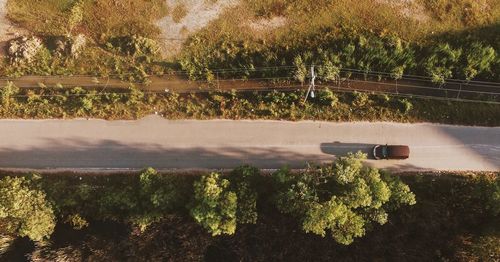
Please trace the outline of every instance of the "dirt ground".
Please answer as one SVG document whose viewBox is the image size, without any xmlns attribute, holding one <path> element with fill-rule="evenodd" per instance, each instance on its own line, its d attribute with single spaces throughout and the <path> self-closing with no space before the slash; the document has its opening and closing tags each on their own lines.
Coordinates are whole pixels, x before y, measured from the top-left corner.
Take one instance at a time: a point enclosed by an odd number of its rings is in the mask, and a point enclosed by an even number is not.
<svg viewBox="0 0 500 262">
<path fill-rule="evenodd" d="M 160 20 L 157 24 L 162 31 L 162 36 L 164 44 L 164 55 L 167 57 L 171 57 L 177 54 L 181 50 L 182 44 L 189 35 L 202 28 L 212 21 L 218 18 L 226 8 L 236 6 L 241 1 L 237 0 L 199 1 L 201 0 L 166 0 L 167 4 L 171 10 L 180 5 L 184 6 L 186 13 L 178 22 L 174 21 L 172 14 Z"/>
<path fill-rule="evenodd" d="M 425 22 L 431 18 L 426 14 L 425 9 L 418 1 L 414 0 L 375 0 L 380 3 L 389 4 L 399 9 L 401 14 L 406 17 L 411 18 L 417 21 L 421 22 Z"/>
<path fill-rule="evenodd" d="M 241 0 L 220 0 L 216 1 L 196 0 L 165 0 L 170 11 L 169 15 L 159 20 L 156 25 L 162 30 L 161 41 L 163 45 L 163 55 L 167 58 L 173 58 L 181 51 L 182 45 L 189 36 L 207 25 L 212 21 L 216 19 L 228 8 L 234 7 L 241 4 Z M 0 56 L 4 56 L 6 51 L 6 45 L 9 40 L 21 34 L 27 33 L 21 29 L 16 27 L 10 23 L 6 17 L 7 10 L 6 6 L 7 0 L 0 0 Z M 405 16 L 410 17 L 423 22 L 428 19 L 422 7 L 414 0 L 398 0 L 394 1 L 384 0 L 375 0 L 384 3 L 390 3 L 397 6 Z M 276 17 L 254 21 L 248 21 L 249 28 L 255 31 L 255 33 L 262 33 L 269 30 L 286 25 L 286 18 L 282 17 Z M 175 10 L 178 6 L 182 6 L 186 13 L 177 19 L 173 19 Z"/>
</svg>

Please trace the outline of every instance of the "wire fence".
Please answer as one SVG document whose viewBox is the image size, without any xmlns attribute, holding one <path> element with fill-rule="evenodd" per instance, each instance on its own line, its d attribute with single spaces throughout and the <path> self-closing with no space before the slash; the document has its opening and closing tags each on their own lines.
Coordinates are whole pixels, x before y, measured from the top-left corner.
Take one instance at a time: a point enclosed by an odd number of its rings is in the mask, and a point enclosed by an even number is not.
<svg viewBox="0 0 500 262">
<path fill-rule="evenodd" d="M 396 80 L 390 72 L 371 71 L 345 68 L 341 68 L 335 81 L 319 81 L 318 87 L 328 88 L 344 92 L 365 92 L 388 95 L 441 100 L 495 104 L 500 104 L 500 83 L 481 81 L 471 81 L 456 79 L 447 79 L 439 85 L 432 82 L 432 78 L 426 76 L 402 75 Z M 263 91 L 286 91 L 307 89 L 307 85 L 297 81 L 294 73 L 298 70 L 296 66 L 282 65 L 278 66 L 243 68 L 217 68 L 208 70 L 218 75 L 216 79 L 210 81 L 206 80 L 191 81 L 187 78 L 188 72 L 184 70 L 172 71 L 168 75 L 160 76 L 150 76 L 152 83 L 137 83 L 146 94 L 164 94 L 169 92 L 182 93 L 192 93 L 225 90 L 234 90 L 238 92 Z M 0 81 L 29 82 L 33 84 L 21 83 L 23 88 L 39 88 L 49 81 L 55 82 L 69 80 L 76 83 L 65 83 L 67 87 L 75 86 L 95 88 L 104 88 L 95 93 L 81 94 L 81 96 L 98 95 L 109 95 L 117 92 L 103 92 L 108 88 L 128 88 L 132 83 L 118 79 L 134 73 L 125 74 L 111 74 L 103 77 L 87 75 L 57 76 L 28 76 L 16 79 L 3 77 Z M 225 74 L 231 74 L 255 72 L 278 71 L 282 71 L 283 76 L 270 77 L 248 76 L 236 78 L 232 77 L 225 78 Z M 197 86 L 199 88 L 168 88 L 175 81 L 176 85 Z M 148 90 L 148 86 L 152 85 L 165 86 L 160 90 Z M 39 96 L 61 96 L 53 93 Z M 72 96 L 80 96 L 80 94 L 66 94 Z M 15 97 L 28 97 L 28 95 L 19 95 Z M 172 77 L 180 77 L 176 79 L 169 79 Z M 322 64 L 316 67 L 322 68 Z M 126 95 L 126 91 L 121 94 Z"/>
</svg>

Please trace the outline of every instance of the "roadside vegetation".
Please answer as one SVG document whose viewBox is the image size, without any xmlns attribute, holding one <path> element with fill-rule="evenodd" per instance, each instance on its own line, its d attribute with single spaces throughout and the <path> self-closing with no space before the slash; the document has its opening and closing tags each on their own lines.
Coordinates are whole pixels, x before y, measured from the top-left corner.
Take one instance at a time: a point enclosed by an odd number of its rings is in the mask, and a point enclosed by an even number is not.
<svg viewBox="0 0 500 262">
<path fill-rule="evenodd" d="M 466 103 L 397 97 L 357 92 L 353 93 L 343 93 L 328 89 L 318 90 L 315 98 L 310 98 L 304 103 L 305 91 L 271 91 L 251 92 L 219 91 L 181 94 L 160 92 L 159 93 L 145 92 L 132 87 L 124 90 L 92 90 L 80 88 L 48 87 L 43 85 L 35 89 L 19 89 L 11 83 L 0 90 L 0 118 L 23 119 L 68 118 L 134 119 L 156 113 L 168 119 L 263 119 L 278 120 L 283 119 L 295 121 L 303 120 L 351 121 L 435 122 L 453 124 L 493 126 L 499 125 L 500 106 L 494 104 L 474 103 Z"/>
<path fill-rule="evenodd" d="M 181 78 L 213 81 L 220 78 L 265 79 L 273 83 L 295 84 L 308 82 L 309 67 L 316 64 L 318 84 L 330 83 L 350 78 L 401 79 L 408 75 L 428 76 L 434 82 L 436 88 L 442 87 L 446 79 L 500 81 L 500 25 L 500 3 L 490 0 L 475 1 L 465 0 L 444 1 L 438 0 L 414 0 L 406 4 L 396 1 L 331 1 L 245 0 L 223 12 L 221 16 L 190 36 L 177 56 L 166 60 L 162 58 L 162 33 L 155 23 L 169 13 L 178 21 L 186 15 L 187 7 L 181 2 L 174 6 L 167 6 L 165 1 L 118 1 L 52 0 L 48 1 L 8 0 L 8 17 L 34 35 L 18 38 L 11 42 L 6 59 L 0 62 L 0 75 L 13 77 L 25 75 L 81 75 L 106 76 L 134 83 L 149 83 L 149 76 L 158 75 L 181 74 Z M 72 117 L 122 118 L 127 119 L 140 117 L 153 112 L 159 112 L 169 118 L 289 119 L 294 120 L 310 119 L 344 121 L 355 120 L 382 120 L 408 122 L 423 121 L 475 125 L 498 125 L 498 105 L 460 103 L 369 95 L 361 93 L 347 94 L 324 92 L 317 98 L 305 104 L 300 101 L 303 94 L 299 92 L 270 92 L 256 93 L 212 92 L 208 94 L 175 95 L 147 94 L 137 90 L 123 91 L 109 90 L 102 94 L 98 91 L 79 88 L 70 89 L 43 87 L 38 90 L 19 90 L 10 86 L 1 89 L 4 99 L 1 117 L 21 118 Z"/>
<path fill-rule="evenodd" d="M 118 1 L 106 0 L 102 1 L 66 0 L 37 1 L 21 0 L 21 1 L 7 1 L 8 16 L 10 20 L 27 29 L 35 36 L 20 38 L 13 41 L 8 49 L 8 57 L 0 67 L 0 75 L 9 76 L 34 75 L 110 75 L 133 82 L 142 81 L 146 74 L 162 75 L 166 69 L 159 57 L 160 47 L 155 39 L 160 36 L 160 31 L 153 23 L 168 13 L 165 1 L 160 0 L 146 1 Z M 40 42 L 36 46 L 32 42 Z"/>
<path fill-rule="evenodd" d="M 389 74 L 396 80 L 404 75 L 418 75 L 430 77 L 437 84 L 442 84 L 447 79 L 452 78 L 470 80 L 475 79 L 499 81 L 499 36 L 500 4 L 494 1 L 482 1 L 490 8 L 483 10 L 471 1 L 422 1 L 434 18 L 429 17 L 427 22 L 418 22 L 411 17 L 401 14 L 404 8 L 377 1 L 358 1 L 354 4 L 350 1 L 282 1 L 278 0 L 262 1 L 246 0 L 247 5 L 237 9 L 245 15 L 234 17 L 231 11 L 190 38 L 184 48 L 180 62 L 191 78 L 214 78 L 211 68 L 222 68 L 241 69 L 233 74 L 245 77 L 272 77 L 277 75 L 276 71 L 269 70 L 262 72 L 252 73 L 254 68 L 295 65 L 296 71 L 287 74 L 293 76 L 302 69 L 303 65 L 316 65 L 325 67 L 329 71 L 337 72 L 343 69 L 355 69 L 364 72 L 381 72 Z M 284 17 L 286 24 L 276 28 L 264 35 L 255 34 L 247 22 L 245 31 L 240 29 L 247 19 L 268 19 L 274 17 Z M 324 74 L 326 80 L 332 80 L 336 74 Z M 461 8 L 471 10 L 465 14 L 458 13 Z M 451 23 L 445 24 L 444 20 L 459 24 L 458 28 Z M 463 16 L 466 21 L 455 21 Z M 442 9 L 452 8 L 447 13 Z"/>
<path fill-rule="evenodd" d="M 180 68 L 186 71 L 191 79 L 215 79 L 214 69 L 238 69 L 230 74 L 221 74 L 220 77 L 265 77 L 300 76 L 303 66 L 313 64 L 325 67 L 322 80 L 334 80 L 337 70 L 354 69 L 364 72 L 384 72 L 396 79 L 407 73 L 431 77 L 438 85 L 450 78 L 500 81 L 500 75 L 496 68 L 500 68 L 499 43 L 500 4 L 493 0 L 472 1 L 468 0 L 443 1 L 439 0 L 419 0 L 400 2 L 362 0 L 355 2 L 343 0 L 333 1 L 243 0 L 189 38 L 178 56 L 168 61 L 162 59 L 159 51 L 162 41 L 159 28 L 154 23 L 171 12 L 174 20 L 181 20 L 187 11 L 182 2 L 169 8 L 162 0 L 120 2 L 108 0 L 96 1 L 54 0 L 41 2 L 9 0 L 7 6 L 9 19 L 40 37 L 42 44 L 35 52 L 31 62 L 26 64 L 4 61 L 2 75 L 16 76 L 29 74 L 40 75 L 69 75 L 73 74 L 114 75 L 133 81 L 140 81 L 148 75 L 161 75 Z M 58 41 L 69 42 L 76 36 L 82 36 L 87 40 L 78 57 L 60 53 Z M 276 70 L 256 71 L 252 69 L 277 66 L 291 66 L 296 68 L 285 73 Z M 265 26 L 259 31 L 251 26 L 259 21 Z M 271 22 L 274 17 L 284 21 L 274 26 Z"/>
<path fill-rule="evenodd" d="M 462 261 L 485 261 L 498 259 L 500 255 L 497 248 L 500 238 L 498 223 L 500 208 L 500 181 L 497 173 L 471 174 L 418 174 L 394 176 L 386 172 L 364 166 L 361 162 L 363 155 L 358 153 L 346 156 L 333 163 L 320 166 L 312 165 L 304 171 L 292 172 L 285 168 L 269 176 L 250 166 L 242 166 L 228 173 L 160 174 L 153 169 L 147 169 L 138 174 L 93 175 L 89 174 L 3 174 L 0 179 L 0 252 L 8 261 L 27 255 L 30 260 L 51 260 L 63 257 L 77 261 L 86 260 L 152 260 L 165 259 L 188 260 L 239 260 L 300 259 L 329 260 L 333 257 L 356 260 L 363 258 L 421 260 L 448 259 Z M 15 208 L 12 204 L 22 198 L 22 208 Z"/>
</svg>

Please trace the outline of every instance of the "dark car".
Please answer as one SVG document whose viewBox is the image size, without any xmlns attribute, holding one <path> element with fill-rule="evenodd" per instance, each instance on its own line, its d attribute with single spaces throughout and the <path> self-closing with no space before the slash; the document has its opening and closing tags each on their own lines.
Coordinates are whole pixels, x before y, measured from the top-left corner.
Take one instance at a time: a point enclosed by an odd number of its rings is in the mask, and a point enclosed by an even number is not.
<svg viewBox="0 0 500 262">
<path fill-rule="evenodd" d="M 406 159 L 409 157 L 410 151 L 408 146 L 402 145 L 376 145 L 373 149 L 373 155 L 375 159 Z"/>
</svg>

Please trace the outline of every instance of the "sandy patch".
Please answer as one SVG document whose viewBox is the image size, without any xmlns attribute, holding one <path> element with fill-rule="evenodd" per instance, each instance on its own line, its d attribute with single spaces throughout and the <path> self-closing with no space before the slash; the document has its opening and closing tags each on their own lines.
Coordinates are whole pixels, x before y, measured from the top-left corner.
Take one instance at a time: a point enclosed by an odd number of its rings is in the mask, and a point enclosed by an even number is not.
<svg viewBox="0 0 500 262">
<path fill-rule="evenodd" d="M 425 22 L 429 20 L 430 18 L 428 14 L 426 12 L 425 7 L 424 7 L 415 0 L 376 0 L 377 2 L 390 5 L 400 10 L 400 13 L 404 16 L 415 20 L 419 22 Z"/>
<path fill-rule="evenodd" d="M 160 20 L 159 20 L 157 24 L 162 31 L 163 52 L 166 57 L 171 57 L 177 54 L 181 51 L 182 45 L 189 35 L 203 28 L 210 22 L 218 18 L 226 8 L 233 7 L 239 4 L 239 0 L 219 0 L 215 1 L 207 0 L 166 0 L 168 5 L 172 10 L 175 6 L 184 5 L 187 12 L 185 16 L 177 22 L 175 22 L 171 15 L 167 16 Z"/>
<path fill-rule="evenodd" d="M 275 16 L 277 17 L 269 18 L 270 19 L 263 18 L 256 21 L 254 21 L 249 24 L 251 29 L 258 32 L 264 32 L 273 30 L 282 27 L 286 25 L 287 20 L 285 17 L 281 16 Z"/>
</svg>

